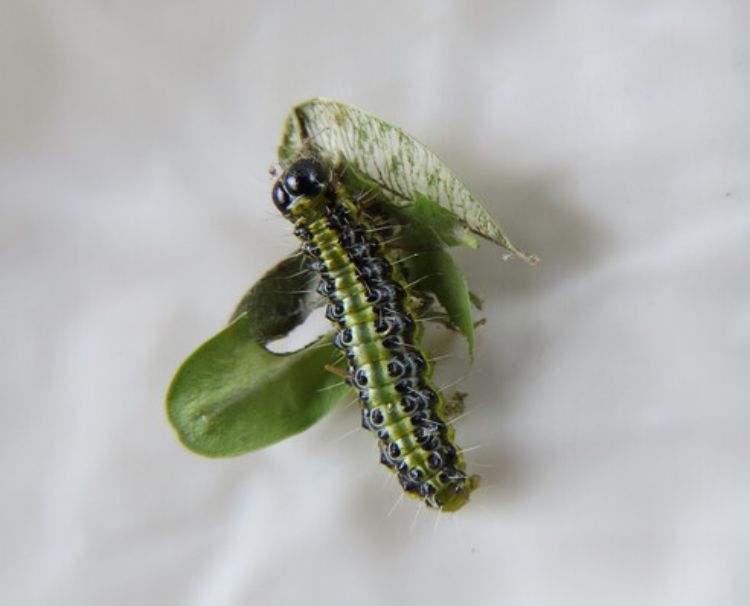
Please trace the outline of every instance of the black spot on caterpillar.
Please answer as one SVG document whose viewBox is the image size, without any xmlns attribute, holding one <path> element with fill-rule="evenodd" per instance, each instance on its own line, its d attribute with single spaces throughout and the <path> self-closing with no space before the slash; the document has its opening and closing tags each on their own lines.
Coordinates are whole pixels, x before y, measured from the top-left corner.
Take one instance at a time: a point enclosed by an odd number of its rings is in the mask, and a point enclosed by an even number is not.
<svg viewBox="0 0 750 606">
<path fill-rule="evenodd" d="M 335 176 L 334 171 L 315 160 L 302 159 L 291 165 L 275 183 L 272 196 L 276 206 L 294 225 L 294 231 L 320 280 L 317 290 L 327 300 L 326 317 L 339 328 L 332 343 L 343 351 L 349 363 L 349 383 L 357 389 L 362 407 L 362 427 L 377 434 L 382 463 L 396 473 L 403 490 L 411 496 L 422 499 L 428 506 L 454 512 L 466 503 L 480 478 L 467 475 L 463 458 L 453 441 L 454 431 L 445 418 L 444 401 L 430 380 L 432 370 L 419 346 L 421 332 L 414 312 L 409 288 L 378 234 Z"/>
</svg>

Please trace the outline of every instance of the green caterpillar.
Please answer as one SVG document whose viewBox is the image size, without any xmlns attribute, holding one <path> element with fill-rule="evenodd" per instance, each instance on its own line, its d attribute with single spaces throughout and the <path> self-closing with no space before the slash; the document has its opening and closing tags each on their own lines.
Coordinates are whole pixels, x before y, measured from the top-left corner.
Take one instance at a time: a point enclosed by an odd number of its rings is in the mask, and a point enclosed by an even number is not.
<svg viewBox="0 0 750 606">
<path fill-rule="evenodd" d="M 358 390 L 362 408 L 362 426 L 377 434 L 382 463 L 395 472 L 405 493 L 422 500 L 430 507 L 452 512 L 462 507 L 478 484 L 479 476 L 466 474 L 464 459 L 453 441 L 454 431 L 445 419 L 443 399 L 430 380 L 432 369 L 419 345 L 421 333 L 413 308 L 413 298 L 401 272 L 391 260 L 383 243 L 358 206 L 350 199 L 331 168 L 311 159 L 302 159 L 293 163 L 277 180 L 273 189 L 273 200 L 278 208 L 295 226 L 295 234 L 301 241 L 311 267 L 320 277 L 318 292 L 328 300 L 325 316 L 339 327 L 333 344 L 343 351 L 349 361 L 348 382 Z"/>
</svg>

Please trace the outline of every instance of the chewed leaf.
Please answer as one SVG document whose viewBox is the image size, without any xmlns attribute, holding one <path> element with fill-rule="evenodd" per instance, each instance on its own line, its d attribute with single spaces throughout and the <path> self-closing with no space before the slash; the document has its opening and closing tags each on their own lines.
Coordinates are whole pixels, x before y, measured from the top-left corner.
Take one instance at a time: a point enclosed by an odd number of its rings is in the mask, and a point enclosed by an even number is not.
<svg viewBox="0 0 750 606">
<path fill-rule="evenodd" d="M 452 325 L 466 337 L 469 354 L 473 357 L 474 345 L 474 326 L 471 311 L 472 299 L 463 275 L 450 256 L 444 249 L 440 249 L 415 255 L 406 262 L 410 277 L 419 281 L 419 288 L 431 292 L 436 295 L 440 303 L 446 311 Z"/>
<path fill-rule="evenodd" d="M 308 267 L 308 263 L 301 253 L 297 252 L 284 259 L 263 275 L 241 299 L 230 318 L 230 322 L 246 312 L 252 320 L 250 324 L 250 333 L 254 339 L 264 344 L 285 336 L 304 321 L 314 308 L 322 304 L 322 300 L 314 291 L 318 278 Z"/>
<path fill-rule="evenodd" d="M 337 352 L 330 343 L 330 335 L 304 349 L 288 354 L 272 354 L 250 337 L 251 329 L 247 314 L 242 314 L 231 324 L 196 350 L 182 365 L 173 379 L 167 397 L 168 416 L 180 439 L 188 448 L 205 456 L 218 457 L 234 456 L 273 444 L 308 428 L 333 408 L 350 388 L 336 375 L 324 370 L 326 364 L 333 364 Z"/>
<path fill-rule="evenodd" d="M 377 186 L 380 194 L 396 205 L 410 205 L 421 195 L 447 209 L 472 231 L 484 237 L 531 264 L 535 264 L 539 259 L 516 248 L 507 237 L 499 225 L 444 163 L 430 150 L 400 129 L 369 113 L 348 104 L 325 98 L 315 98 L 294 107 L 286 120 L 281 146 L 278 151 L 280 164 L 285 168 L 300 155 L 314 153 L 339 166 L 345 182 L 356 181 L 360 187 L 370 182 Z"/>
</svg>

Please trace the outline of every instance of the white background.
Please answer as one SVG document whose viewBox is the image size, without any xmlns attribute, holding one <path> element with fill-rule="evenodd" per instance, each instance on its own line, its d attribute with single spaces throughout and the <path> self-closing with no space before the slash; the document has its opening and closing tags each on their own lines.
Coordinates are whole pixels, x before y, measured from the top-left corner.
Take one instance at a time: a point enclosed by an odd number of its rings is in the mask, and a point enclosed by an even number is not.
<svg viewBox="0 0 750 606">
<path fill-rule="evenodd" d="M 380 604 L 396 601 L 423 604 L 744 606 L 750 602 L 750 365 L 750 41 L 750 4 L 737 0 L 306 3 L 300 2 L 4 0 L 0 25 L 0 293 L 3 401 L 0 413 L 0 602 L 9 605 L 93 605 Z M 306 433 L 253 455 L 227 460 L 206 460 L 181 448 L 165 418 L 162 400 L 171 376 L 186 354 L 221 328 L 237 298 L 261 273 L 295 246 L 289 227 L 270 204 L 268 171 L 288 107 L 316 94 L 341 98 L 401 126 L 434 149 L 499 218 L 517 244 L 543 257 L 535 270 L 502 258 L 491 245 L 458 254 L 470 282 L 486 303 L 476 365 L 469 371 L 458 338 L 445 368 L 462 375 L 471 414 L 457 425 L 461 445 L 482 447 L 467 456 L 484 483 L 466 509 L 438 520 L 411 500 L 399 503 L 396 482 L 378 463 L 374 439 L 362 431 L 343 437 L 359 423 L 354 407 L 337 411 Z"/>
</svg>

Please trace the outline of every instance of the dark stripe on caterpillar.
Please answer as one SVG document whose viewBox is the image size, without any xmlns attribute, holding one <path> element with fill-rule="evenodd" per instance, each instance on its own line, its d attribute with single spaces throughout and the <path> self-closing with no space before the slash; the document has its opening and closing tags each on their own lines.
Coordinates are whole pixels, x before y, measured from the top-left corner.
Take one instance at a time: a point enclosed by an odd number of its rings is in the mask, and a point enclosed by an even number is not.
<svg viewBox="0 0 750 606">
<path fill-rule="evenodd" d="M 328 300 L 325 316 L 339 328 L 332 343 L 343 352 L 349 363 L 349 383 L 358 391 L 362 409 L 362 426 L 378 435 L 381 462 L 396 473 L 404 492 L 423 501 L 431 507 L 453 512 L 463 506 L 478 483 L 478 476 L 467 476 L 462 456 L 453 441 L 453 430 L 444 417 L 444 401 L 430 380 L 432 369 L 419 345 L 421 331 L 413 311 L 409 288 L 375 229 L 368 225 L 363 213 L 351 200 L 331 169 L 314 160 L 302 159 L 292 164 L 273 186 L 273 201 L 285 217 L 290 220 L 314 271 L 321 277 L 317 292 Z"/>
</svg>

